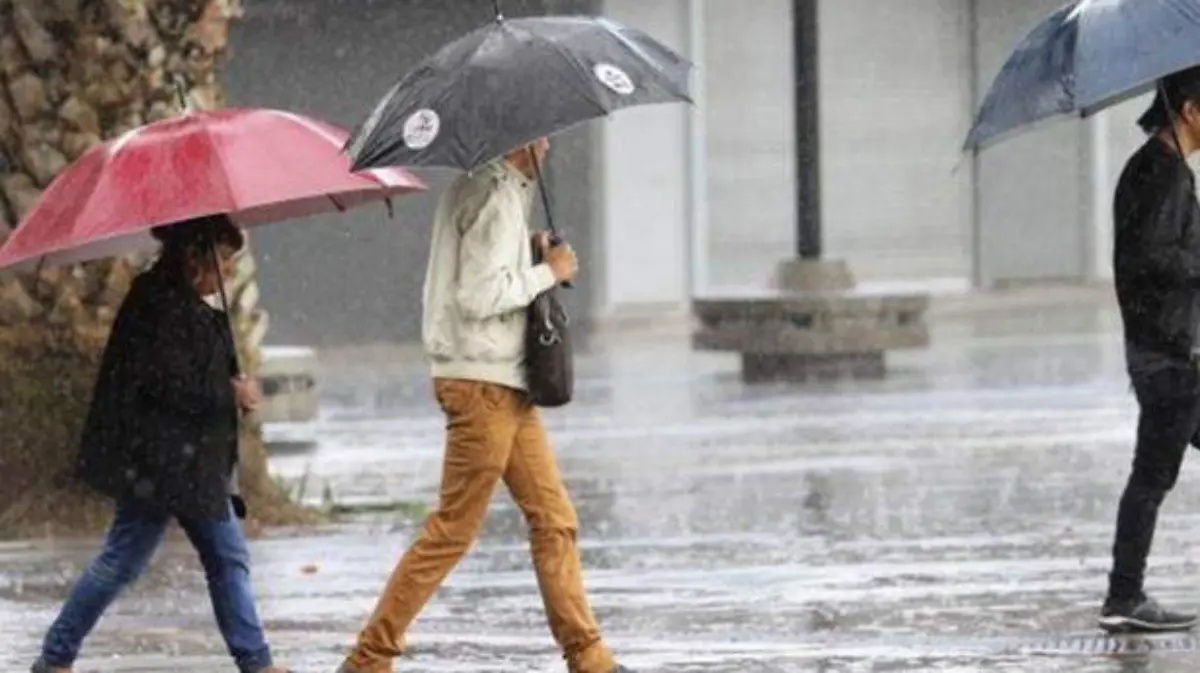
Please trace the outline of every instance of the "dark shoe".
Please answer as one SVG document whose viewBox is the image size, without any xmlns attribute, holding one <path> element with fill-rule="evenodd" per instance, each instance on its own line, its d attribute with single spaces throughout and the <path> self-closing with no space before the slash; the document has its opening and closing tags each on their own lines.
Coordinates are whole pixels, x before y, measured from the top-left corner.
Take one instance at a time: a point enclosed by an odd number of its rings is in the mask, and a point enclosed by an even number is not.
<svg viewBox="0 0 1200 673">
<path fill-rule="evenodd" d="M 31 666 L 30 673 L 71 673 L 71 668 L 52 667 L 40 658 Z"/>
<path fill-rule="evenodd" d="M 609 673 L 634 673 L 633 670 L 619 664 L 617 664 Z"/>
<path fill-rule="evenodd" d="M 1136 599 L 1124 601 L 1107 600 L 1104 605 L 1098 623 L 1100 628 L 1110 633 L 1136 633 L 1182 631 L 1192 629 L 1197 624 L 1197 616 L 1193 614 L 1176 613 L 1163 608 L 1154 600 L 1145 596 Z"/>
</svg>

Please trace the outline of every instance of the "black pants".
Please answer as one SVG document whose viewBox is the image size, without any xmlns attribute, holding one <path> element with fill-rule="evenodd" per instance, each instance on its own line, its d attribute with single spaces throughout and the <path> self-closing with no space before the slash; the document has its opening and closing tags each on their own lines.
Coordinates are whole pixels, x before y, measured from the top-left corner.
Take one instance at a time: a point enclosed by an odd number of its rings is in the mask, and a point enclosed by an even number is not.
<svg viewBox="0 0 1200 673">
<path fill-rule="evenodd" d="M 1135 599 L 1141 596 L 1146 562 L 1152 543 L 1159 507 L 1176 482 L 1184 455 L 1200 424 L 1200 376 L 1192 363 L 1182 361 L 1133 378 L 1134 389 L 1140 408 L 1135 454 L 1131 475 L 1119 504 L 1109 592 L 1110 599 L 1119 600 Z"/>
</svg>

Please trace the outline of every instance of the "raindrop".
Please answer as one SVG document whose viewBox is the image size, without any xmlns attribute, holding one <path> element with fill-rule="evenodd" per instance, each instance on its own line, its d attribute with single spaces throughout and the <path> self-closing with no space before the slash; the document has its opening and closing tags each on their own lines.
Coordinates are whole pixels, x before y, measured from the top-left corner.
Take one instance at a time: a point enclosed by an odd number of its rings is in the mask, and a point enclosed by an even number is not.
<svg viewBox="0 0 1200 673">
<path fill-rule="evenodd" d="M 135 485 L 133 490 L 135 498 L 143 499 L 148 498 L 154 493 L 154 485 L 149 479 L 140 479 Z"/>
</svg>

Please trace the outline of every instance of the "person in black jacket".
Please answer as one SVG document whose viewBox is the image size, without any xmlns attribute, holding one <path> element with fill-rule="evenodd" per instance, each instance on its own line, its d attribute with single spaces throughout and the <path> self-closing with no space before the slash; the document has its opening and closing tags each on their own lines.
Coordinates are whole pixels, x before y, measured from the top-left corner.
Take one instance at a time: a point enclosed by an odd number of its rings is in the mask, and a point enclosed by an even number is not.
<svg viewBox="0 0 1200 673">
<path fill-rule="evenodd" d="M 1114 272 L 1124 331 L 1127 367 L 1140 410 L 1132 471 L 1119 505 L 1108 594 L 1098 624 L 1109 632 L 1186 630 L 1196 624 L 1196 616 L 1166 610 L 1143 592 L 1144 572 L 1161 503 L 1176 482 L 1184 455 L 1200 426 L 1200 377 L 1194 352 L 1200 315 L 1200 205 L 1197 201 L 1194 176 L 1185 159 L 1200 147 L 1200 67 L 1169 76 L 1160 83 L 1158 96 L 1138 123 L 1151 137 L 1129 160 L 1117 186 L 1114 208 Z"/>
<path fill-rule="evenodd" d="M 204 301 L 231 271 L 235 253 L 244 246 L 244 237 L 226 216 L 213 216 L 157 228 L 152 233 L 163 244 L 160 257 L 153 267 L 136 278 L 119 311 L 104 352 L 78 455 L 77 474 L 85 483 L 116 500 L 116 514 L 101 551 L 84 572 L 47 634 L 33 673 L 69 672 L 85 638 L 116 596 L 146 568 L 172 518 L 176 519 L 197 551 L 204 567 L 216 620 L 229 650 L 241 673 L 277 672 L 256 611 L 250 581 L 247 545 L 238 518 L 233 515 L 232 475 L 237 458 L 238 413 L 256 407 L 260 396 L 254 383 L 238 375 L 227 316 Z"/>
</svg>

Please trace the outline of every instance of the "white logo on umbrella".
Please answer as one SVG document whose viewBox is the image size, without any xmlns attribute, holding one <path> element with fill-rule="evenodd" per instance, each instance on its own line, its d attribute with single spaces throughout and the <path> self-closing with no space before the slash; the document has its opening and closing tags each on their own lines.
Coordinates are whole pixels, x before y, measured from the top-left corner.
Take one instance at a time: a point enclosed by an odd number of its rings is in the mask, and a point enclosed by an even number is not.
<svg viewBox="0 0 1200 673">
<path fill-rule="evenodd" d="M 403 126 L 403 140 L 408 148 L 414 150 L 421 150 L 429 146 L 438 136 L 440 129 L 440 117 L 436 112 L 430 109 L 420 109 L 408 117 Z"/>
<path fill-rule="evenodd" d="M 607 63 L 597 63 L 593 71 L 598 80 L 608 88 L 620 95 L 627 96 L 633 94 L 636 88 L 630 76 L 622 69 L 615 65 Z"/>
</svg>

